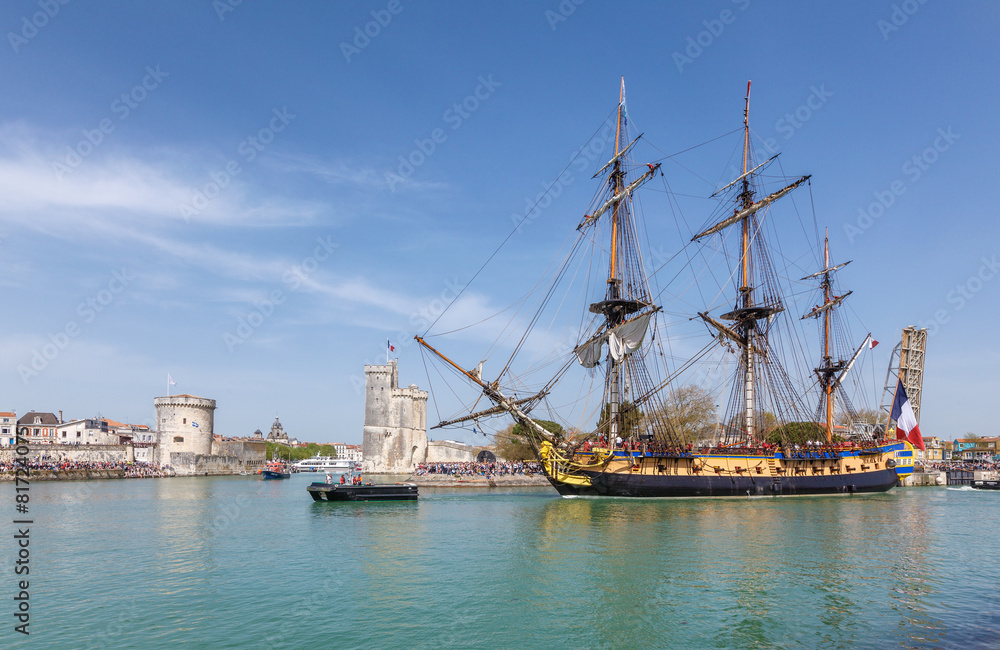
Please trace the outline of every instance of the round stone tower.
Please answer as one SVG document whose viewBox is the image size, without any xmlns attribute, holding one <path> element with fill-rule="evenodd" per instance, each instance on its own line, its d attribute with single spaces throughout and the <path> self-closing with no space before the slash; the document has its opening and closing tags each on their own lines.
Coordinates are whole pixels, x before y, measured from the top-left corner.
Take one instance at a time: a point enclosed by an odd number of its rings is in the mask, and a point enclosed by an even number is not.
<svg viewBox="0 0 1000 650">
<path fill-rule="evenodd" d="M 188 453 L 211 456 L 214 431 L 214 411 L 216 407 L 215 400 L 185 394 L 155 398 L 157 430 L 160 464 L 171 464 L 171 454 Z"/>
</svg>

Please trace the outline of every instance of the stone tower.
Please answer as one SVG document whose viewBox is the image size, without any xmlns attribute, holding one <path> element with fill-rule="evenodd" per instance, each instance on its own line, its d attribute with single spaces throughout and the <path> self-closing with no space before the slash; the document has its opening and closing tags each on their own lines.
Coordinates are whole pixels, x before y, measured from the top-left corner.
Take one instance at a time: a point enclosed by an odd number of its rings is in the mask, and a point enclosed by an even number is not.
<svg viewBox="0 0 1000 650">
<path fill-rule="evenodd" d="M 216 400 L 184 394 L 155 398 L 157 433 L 159 444 L 159 464 L 172 465 L 171 454 L 187 453 L 206 456 L 211 455 L 214 431 L 214 411 L 216 407 Z"/>
<path fill-rule="evenodd" d="M 392 360 L 386 365 L 366 365 L 365 413 L 362 458 L 362 468 L 363 472 L 408 473 L 412 472 L 416 464 L 424 461 L 427 451 L 426 414 L 428 393 L 413 385 L 407 388 L 398 388 L 397 360 Z"/>
</svg>

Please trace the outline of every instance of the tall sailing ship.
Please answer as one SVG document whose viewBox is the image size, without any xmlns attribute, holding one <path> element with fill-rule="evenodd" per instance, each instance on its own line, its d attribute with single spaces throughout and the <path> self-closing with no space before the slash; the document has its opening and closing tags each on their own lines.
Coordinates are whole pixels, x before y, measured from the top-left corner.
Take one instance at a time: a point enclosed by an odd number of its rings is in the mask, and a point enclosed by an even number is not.
<svg viewBox="0 0 1000 650">
<path fill-rule="evenodd" d="M 530 330 L 539 324 L 542 311 L 555 303 L 555 288 L 568 277 L 596 267 L 575 261 L 589 252 L 599 256 L 603 278 L 591 286 L 592 301 L 575 346 L 561 355 L 544 335 L 524 333 L 496 376 L 486 376 L 485 360 L 465 368 L 418 335 L 422 348 L 481 392 L 466 413 L 437 426 L 462 426 L 498 415 L 511 416 L 543 465 L 546 476 L 561 495 L 651 497 L 843 494 L 887 491 L 898 483 L 895 454 L 905 448 L 902 442 L 885 439 L 879 429 L 849 436 L 854 409 L 843 381 L 870 341 L 870 334 L 848 357 L 834 348 L 848 344 L 845 335 L 837 335 L 838 309 L 851 294 L 837 289 L 836 273 L 846 265 L 831 263 L 828 238 L 824 238 L 822 268 L 796 281 L 818 284 L 819 302 L 802 316 L 790 314 L 784 286 L 775 269 L 775 250 L 769 243 L 769 207 L 809 181 L 809 176 L 799 177 L 764 195 L 762 176 L 778 156 L 755 165 L 750 141 L 748 81 L 742 132 L 742 168 L 736 178 L 712 194 L 720 207 L 683 249 L 689 261 L 726 255 L 730 262 L 720 296 L 693 309 L 686 320 L 702 323 L 706 346 L 685 359 L 670 353 L 670 329 L 690 297 L 665 306 L 656 304 L 662 295 L 676 296 L 674 289 L 654 291 L 639 242 L 649 231 L 637 221 L 634 202 L 639 189 L 661 173 L 659 161 L 635 163 L 632 156 L 642 134 L 630 140 L 623 79 L 614 128 L 614 153 L 593 177 L 601 179 L 601 188 L 578 226 L 575 241 L 540 296 L 537 313 L 525 320 Z M 712 352 L 729 360 L 718 394 L 725 397 L 724 409 L 715 413 L 715 426 L 694 431 L 684 417 L 685 376 Z M 567 403 L 587 403 L 592 420 L 569 431 L 541 416 L 554 417 L 547 399 L 582 366 L 581 392 Z M 785 359 L 802 355 L 802 346 L 787 342 L 802 329 L 799 321 L 819 321 L 820 359 L 811 372 L 788 372 Z M 550 374 L 532 385 L 514 370 L 518 357 L 540 358 L 526 353 L 529 338 L 550 347 L 541 364 Z M 716 400 L 709 391 L 702 390 L 702 399 Z"/>
</svg>

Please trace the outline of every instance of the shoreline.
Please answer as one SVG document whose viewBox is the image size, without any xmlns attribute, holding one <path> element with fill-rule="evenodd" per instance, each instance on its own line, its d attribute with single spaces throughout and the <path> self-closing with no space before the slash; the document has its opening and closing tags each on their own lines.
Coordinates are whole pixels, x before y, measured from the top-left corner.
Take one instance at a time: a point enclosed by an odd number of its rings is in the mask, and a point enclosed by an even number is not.
<svg viewBox="0 0 1000 650">
<path fill-rule="evenodd" d="M 430 474 L 418 476 L 412 475 L 405 480 L 424 487 L 476 488 L 525 487 L 548 487 L 552 485 L 544 475 L 530 475 L 498 476 L 491 478 L 480 476 L 457 476 Z"/>
</svg>

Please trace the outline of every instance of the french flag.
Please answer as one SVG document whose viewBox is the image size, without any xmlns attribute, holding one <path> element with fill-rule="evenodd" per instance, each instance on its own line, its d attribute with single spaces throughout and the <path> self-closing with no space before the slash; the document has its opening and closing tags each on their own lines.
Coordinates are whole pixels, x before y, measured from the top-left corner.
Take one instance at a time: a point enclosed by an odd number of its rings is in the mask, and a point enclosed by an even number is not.
<svg viewBox="0 0 1000 650">
<path fill-rule="evenodd" d="M 917 448 L 921 450 L 926 449 L 910 402 L 900 379 L 895 394 L 890 419 L 896 421 L 897 435 L 897 440 L 907 440 Z"/>
</svg>

